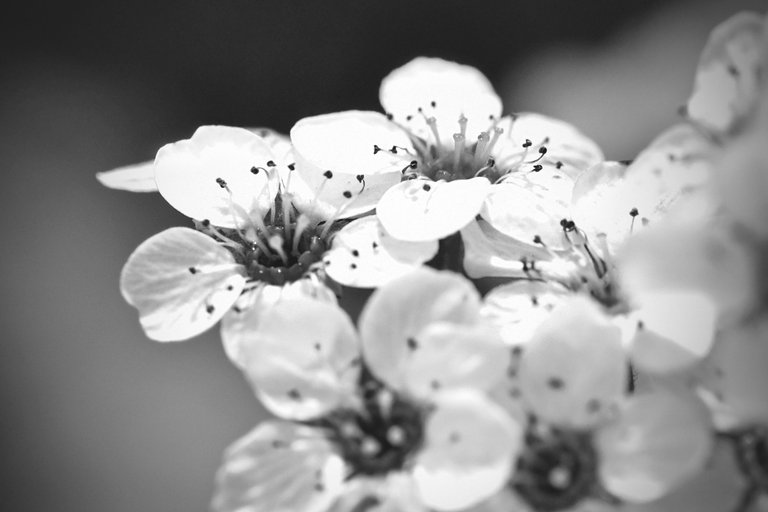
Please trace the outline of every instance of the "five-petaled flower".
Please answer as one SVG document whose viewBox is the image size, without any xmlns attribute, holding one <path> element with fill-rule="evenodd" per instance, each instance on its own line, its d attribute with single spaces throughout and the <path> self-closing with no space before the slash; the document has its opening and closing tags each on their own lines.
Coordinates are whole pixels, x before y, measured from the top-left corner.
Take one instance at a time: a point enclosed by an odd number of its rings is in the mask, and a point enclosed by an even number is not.
<svg viewBox="0 0 768 512">
<path fill-rule="evenodd" d="M 368 222 L 363 218 L 350 223 L 335 245 L 364 247 L 371 256 L 356 274 L 349 276 L 347 252 L 331 246 L 331 240 L 341 227 L 339 220 L 349 213 L 339 208 L 329 214 L 300 176 L 289 140 L 267 129 L 253 130 L 220 126 L 202 126 L 190 138 L 162 147 L 153 162 L 98 175 L 101 181 L 111 187 L 137 191 L 157 190 L 175 208 L 195 221 L 195 229 L 174 226 L 150 238 L 138 247 L 123 268 L 120 285 L 125 299 L 138 309 L 141 323 L 148 337 L 160 341 L 178 341 L 197 335 L 223 319 L 222 336 L 228 355 L 238 364 L 240 343 L 257 333 L 262 310 L 282 298 L 305 296 L 335 302 L 334 292 L 326 284 L 323 266 L 332 265 L 336 282 L 367 287 L 396 276 L 430 258 L 437 246 L 405 244 L 368 229 L 362 237 L 354 227 Z"/>
<path fill-rule="evenodd" d="M 377 216 L 386 231 L 396 239 L 411 241 L 437 240 L 452 235 L 471 223 L 479 215 L 499 231 L 514 236 L 531 226 L 547 230 L 548 220 L 565 218 L 573 181 L 580 172 L 602 160 L 602 154 L 596 144 L 566 123 L 537 114 L 525 113 L 503 116 L 501 102 L 486 77 L 474 68 L 440 59 L 420 57 L 391 72 L 381 83 L 380 100 L 386 114 L 366 111 L 350 111 L 317 116 L 299 121 L 290 132 L 298 159 L 316 164 L 318 177 L 325 167 L 371 172 L 390 185 L 376 205 Z"/>
<path fill-rule="evenodd" d="M 358 334 L 348 316 L 334 304 L 304 299 L 286 300 L 277 303 L 264 317 L 261 337 L 242 347 L 243 370 L 259 398 L 280 420 L 265 421 L 227 450 L 212 508 L 218 512 L 271 512 L 295 510 L 319 512 L 330 510 L 368 510 L 365 506 L 389 504 L 399 510 L 461 510 L 498 492 L 510 475 L 522 434 L 522 426 L 489 396 L 492 390 L 502 385 L 510 354 L 495 332 L 480 320 L 480 297 L 469 281 L 453 273 L 420 269 L 376 289 L 361 314 Z"/>
<path fill-rule="evenodd" d="M 547 307 L 547 297 L 541 293 L 542 307 L 550 310 L 533 330 L 525 345 L 517 345 L 507 390 L 511 401 L 520 402 L 531 417 L 516 468 L 507 486 L 481 509 L 486 511 L 521 510 L 616 510 L 621 503 L 643 503 L 655 500 L 674 490 L 698 474 L 707 462 L 713 442 L 711 423 L 707 409 L 693 392 L 672 386 L 644 384 L 629 394 L 629 359 L 622 341 L 621 330 L 595 302 L 584 296 L 568 296 L 556 306 Z"/>
</svg>

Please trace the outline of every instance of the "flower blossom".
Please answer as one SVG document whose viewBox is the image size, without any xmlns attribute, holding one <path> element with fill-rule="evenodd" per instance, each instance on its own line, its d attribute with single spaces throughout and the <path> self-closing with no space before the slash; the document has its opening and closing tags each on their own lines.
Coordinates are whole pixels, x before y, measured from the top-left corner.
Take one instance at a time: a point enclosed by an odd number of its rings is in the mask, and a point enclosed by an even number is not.
<svg viewBox="0 0 768 512">
<path fill-rule="evenodd" d="M 688 115 L 701 131 L 709 136 L 715 149 L 711 157 L 707 185 L 696 200 L 681 204 L 664 226 L 657 226 L 637 238 L 629 247 L 622 261 L 625 285 L 634 293 L 678 293 L 682 290 L 693 290 L 707 297 L 716 307 L 715 339 L 686 384 L 699 392 L 709 407 L 722 443 L 728 444 L 740 474 L 740 502 L 732 504 L 733 510 L 750 510 L 759 503 L 768 503 L 768 467 L 765 463 L 768 452 L 768 401 L 765 397 L 766 382 L 765 369 L 768 364 L 768 269 L 764 263 L 768 257 L 768 231 L 765 226 L 768 212 L 768 156 L 765 145 L 768 135 L 768 85 L 765 78 L 768 67 L 768 23 L 764 14 L 740 13 L 715 28 L 703 52 L 693 94 L 688 104 Z M 665 349 L 646 359 L 649 369 L 665 364 L 669 350 Z"/>
<path fill-rule="evenodd" d="M 327 264 L 341 270 L 347 266 L 346 254 L 332 248 L 332 239 L 342 228 L 344 211 L 338 209 L 328 216 L 296 169 L 289 139 L 265 129 L 252 131 L 224 126 L 202 126 L 190 138 L 162 147 L 153 162 L 100 174 L 99 179 L 110 187 L 136 191 L 156 190 L 177 210 L 193 219 L 195 228 L 173 227 L 155 235 L 140 245 L 128 260 L 121 273 L 121 291 L 128 302 L 138 309 L 142 327 L 150 338 L 160 341 L 179 341 L 195 336 L 222 320 L 222 337 L 228 354 L 237 364 L 239 344 L 258 330 L 262 310 L 282 298 L 304 296 L 335 302 L 334 291 L 327 285 L 323 268 Z M 367 221 L 359 218 L 347 225 L 348 231 L 337 242 L 364 246 L 375 256 L 367 259 L 353 279 L 337 270 L 332 277 L 342 284 L 373 286 L 430 258 L 437 246 L 408 246 L 368 230 L 365 238 L 355 232 L 356 225 Z"/>
<path fill-rule="evenodd" d="M 654 386 L 629 392 L 629 358 L 622 340 L 621 329 L 588 297 L 568 296 L 556 306 L 549 307 L 549 313 L 534 329 L 528 342 L 515 350 L 516 358 L 509 370 L 511 383 L 506 391 L 527 410 L 531 417 L 515 471 L 504 489 L 472 512 L 558 510 L 623 510 L 625 505 L 646 503 L 661 498 L 693 478 L 702 470 L 710 455 L 714 439 L 707 409 L 694 393 L 676 387 Z M 540 306 L 546 308 L 547 297 L 542 293 Z M 535 283 L 543 288 L 546 283 Z"/>
<path fill-rule="evenodd" d="M 389 187 L 376 204 L 376 214 L 385 231 L 395 239 L 419 242 L 446 238 L 472 223 L 478 215 L 502 232 L 514 235 L 527 226 L 545 224 L 541 219 L 564 218 L 566 205 L 562 198 L 569 197 L 573 182 L 580 172 L 604 159 L 597 145 L 568 124 L 542 115 L 525 113 L 502 116 L 502 103 L 487 78 L 474 68 L 435 58 L 419 57 L 390 73 L 381 83 L 380 100 L 386 114 L 366 111 L 347 111 L 303 119 L 292 128 L 291 134 L 298 160 L 316 165 L 317 177 L 325 169 L 345 168 L 350 172 L 374 171 Z"/>
<path fill-rule="evenodd" d="M 311 512 L 369 510 L 461 510 L 497 493 L 510 475 L 523 428 L 488 395 L 504 379 L 510 353 L 493 330 L 486 326 L 479 317 L 480 297 L 470 283 L 456 274 L 420 269 L 378 288 L 364 307 L 357 332 L 348 316 L 334 304 L 300 298 L 278 302 L 263 319 L 262 336 L 243 347 L 243 371 L 264 405 L 280 419 L 265 421 L 227 450 L 218 477 L 212 509 L 218 512 L 278 512 L 296 510 Z"/>
</svg>

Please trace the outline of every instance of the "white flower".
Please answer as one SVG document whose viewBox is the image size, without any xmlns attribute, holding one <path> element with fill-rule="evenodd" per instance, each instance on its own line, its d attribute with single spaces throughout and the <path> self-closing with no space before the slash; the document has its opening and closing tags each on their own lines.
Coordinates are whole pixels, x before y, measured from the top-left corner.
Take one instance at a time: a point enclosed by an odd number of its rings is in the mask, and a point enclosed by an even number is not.
<svg viewBox="0 0 768 512">
<path fill-rule="evenodd" d="M 337 216 L 325 217 L 319 203 L 311 201 L 311 192 L 295 172 L 291 145 L 287 138 L 266 129 L 249 130 L 219 126 L 203 126 L 189 139 L 161 147 L 154 162 L 101 174 L 100 181 L 126 190 L 152 190 L 151 183 L 175 209 L 195 220 L 195 229 L 175 227 L 149 238 L 131 255 L 121 273 L 121 290 L 126 300 L 138 309 L 142 326 L 149 337 L 159 341 L 179 341 L 195 336 L 222 320 L 222 336 L 227 354 L 236 364 L 240 364 L 240 345 L 258 332 L 264 309 L 282 299 L 304 296 L 334 302 L 334 294 L 324 281 L 323 265 L 333 266 L 333 278 L 344 285 L 373 286 L 431 258 L 437 248 L 429 245 L 404 247 L 373 230 L 355 236 L 354 221 L 331 249 L 331 240 L 341 227 Z M 356 272 L 344 271 L 354 265 L 338 246 L 345 243 L 373 253 L 375 258 L 366 258 Z"/>
<path fill-rule="evenodd" d="M 315 166 L 316 179 L 324 169 L 343 169 L 348 176 L 363 172 L 369 187 L 372 175 L 388 189 L 375 205 L 378 218 L 390 236 L 405 241 L 428 241 L 448 237 L 473 221 L 479 213 L 501 231 L 516 231 L 520 225 L 542 225 L 542 217 L 560 219 L 574 179 L 579 172 L 602 160 L 602 154 L 596 145 L 568 124 L 536 114 L 520 114 L 502 117 L 501 102 L 486 77 L 474 68 L 440 59 L 419 57 L 390 73 L 382 82 L 379 98 L 386 113 L 351 111 L 319 116 L 298 121 L 291 132 L 299 163 Z M 511 202 L 509 192 L 519 190 Z"/>
<path fill-rule="evenodd" d="M 382 510 L 460 510 L 493 495 L 503 486 L 511 472 L 523 429 L 487 393 L 504 379 L 509 350 L 479 318 L 480 298 L 469 282 L 456 275 L 423 269 L 391 282 L 375 291 L 361 315 L 358 334 L 347 315 L 333 304 L 301 299 L 278 302 L 263 319 L 262 336 L 243 348 L 243 370 L 266 407 L 284 420 L 266 421 L 228 450 L 220 472 L 212 509 L 218 511 L 353 511 L 364 505 L 380 505 Z"/>
<path fill-rule="evenodd" d="M 682 388 L 655 386 L 628 394 L 629 365 L 620 330 L 592 301 L 582 296 L 564 299 L 535 329 L 531 339 L 520 351 L 513 373 L 514 381 L 509 391 L 518 396 L 533 417 L 510 485 L 495 499 L 502 504 L 513 497 L 527 503 L 531 510 L 617 510 L 622 502 L 641 503 L 658 499 L 697 475 L 707 462 L 713 442 L 710 419 L 706 409 L 693 393 Z M 489 504 L 487 510 L 501 510 Z"/>
</svg>

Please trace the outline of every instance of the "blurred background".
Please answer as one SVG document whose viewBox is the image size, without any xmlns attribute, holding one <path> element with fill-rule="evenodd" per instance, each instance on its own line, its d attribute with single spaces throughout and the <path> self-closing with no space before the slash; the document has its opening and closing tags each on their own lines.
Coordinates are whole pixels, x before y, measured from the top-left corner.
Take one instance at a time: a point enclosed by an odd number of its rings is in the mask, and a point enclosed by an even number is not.
<svg viewBox="0 0 768 512">
<path fill-rule="evenodd" d="M 213 487 L 213 477 L 225 446 L 248 431 L 264 415 L 241 376 L 225 361 L 216 330 L 185 343 L 160 345 L 144 338 L 134 310 L 122 301 L 118 288 L 119 269 L 139 242 L 164 228 L 188 223 L 156 194 L 128 194 L 100 188 L 93 173 L 152 158 L 162 144 L 187 137 L 201 124 L 267 126 L 286 132 L 301 117 L 344 109 L 378 109 L 378 81 L 392 69 L 419 55 L 439 56 L 473 65 L 487 74 L 505 101 L 506 111 L 537 111 L 569 120 L 599 142 L 610 158 L 632 158 L 654 135 L 675 121 L 675 112 L 687 97 L 699 52 L 712 26 L 740 8 L 765 9 L 764 2 L 743 0 L 508 1 L 331 1 L 249 0 L 122 2 L 75 0 L 66 2 L 28 1 L 6 11 L 0 24 L 3 51 L 0 63 L 0 195 L 5 234 L 0 249 L 2 287 L 0 373 L 3 507 L 21 511 L 189 512 L 206 510 Z"/>
</svg>

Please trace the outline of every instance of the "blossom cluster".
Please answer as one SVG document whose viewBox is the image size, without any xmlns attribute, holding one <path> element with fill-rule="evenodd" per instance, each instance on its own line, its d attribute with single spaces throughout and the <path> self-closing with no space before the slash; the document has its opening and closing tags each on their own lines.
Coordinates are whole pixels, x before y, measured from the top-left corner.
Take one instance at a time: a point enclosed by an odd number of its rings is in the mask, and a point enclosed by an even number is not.
<svg viewBox="0 0 768 512">
<path fill-rule="evenodd" d="M 269 129 L 202 125 L 190 138 L 161 147 L 153 161 L 98 174 L 108 188 L 159 193 L 171 206 L 191 219 L 191 227 L 172 227 L 144 241 L 127 260 L 119 284 L 148 337 L 162 342 L 187 340 L 219 324 L 225 353 L 250 384 L 257 398 L 272 415 L 226 450 L 210 508 L 215 512 L 516 511 L 700 510 L 700 487 L 723 461 L 735 461 L 737 485 L 713 510 L 764 510 L 768 501 L 768 159 L 768 22 L 764 15 L 740 12 L 714 29 L 703 51 L 681 122 L 664 131 L 631 161 L 606 161 L 598 145 L 567 122 L 534 113 L 507 114 L 487 77 L 472 67 L 436 58 L 419 57 L 386 75 L 379 90 L 382 111 L 345 111 L 301 119 L 286 136 Z M 340 305 L 352 288 L 371 289 L 358 317 Z"/>
</svg>

